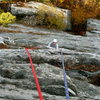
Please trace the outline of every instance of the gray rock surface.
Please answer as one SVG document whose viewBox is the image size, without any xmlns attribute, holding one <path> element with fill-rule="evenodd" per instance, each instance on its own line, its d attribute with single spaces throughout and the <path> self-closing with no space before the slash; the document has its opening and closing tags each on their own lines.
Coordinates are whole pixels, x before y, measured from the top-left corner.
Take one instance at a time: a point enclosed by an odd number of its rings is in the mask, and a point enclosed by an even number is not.
<svg viewBox="0 0 100 100">
<path fill-rule="evenodd" d="M 0 27 L 0 37 L 2 37 L 3 41 L 9 48 L 10 49 L 0 49 L 0 100 L 34 100 L 32 99 L 38 100 L 38 96 L 35 83 L 32 75 L 28 57 L 25 50 L 25 47 L 31 48 L 32 47 L 37 47 L 41 49 L 29 50 L 31 54 L 33 61 L 35 65 L 35 69 L 37 73 L 40 85 L 41 85 L 42 92 L 45 99 L 46 100 L 66 100 L 64 90 L 64 86 L 62 69 L 61 64 L 61 58 L 60 51 L 58 50 L 52 49 L 48 49 L 47 47 L 48 43 L 52 41 L 54 38 L 58 39 L 58 43 L 61 51 L 62 48 L 62 50 L 64 55 L 65 67 L 70 66 L 74 66 L 82 64 L 89 65 L 94 65 L 100 67 L 100 35 L 94 34 L 87 32 L 87 36 L 83 37 L 84 36 L 77 36 L 69 34 L 70 33 L 54 30 L 46 29 L 34 27 L 31 27 L 19 24 L 9 24 L 9 26 L 7 27 Z M 67 77 L 68 81 L 68 87 L 76 94 L 70 93 L 71 99 L 72 100 L 99 100 L 100 88 L 99 86 L 95 86 L 89 83 L 88 78 L 93 76 L 99 74 L 99 71 L 93 73 L 81 71 L 76 70 L 78 71 L 67 71 L 67 73 L 69 77 Z"/>
<path fill-rule="evenodd" d="M 100 66 L 100 44 L 99 46 L 100 40 L 100 36 L 96 34 L 95 36 L 93 33 L 93 35 L 87 32 L 87 36 L 85 37 L 81 36 L 77 36 L 69 34 L 70 33 L 54 30 L 46 29 L 34 27 L 30 27 L 19 24 L 11 24 L 13 25 L 9 25 L 9 27 L 4 28 L 0 27 L 1 28 L 2 28 L 2 31 L 5 30 L 9 31 L 7 32 L 1 32 L 0 36 L 4 38 L 7 37 L 11 38 L 14 42 L 14 44 L 10 44 L 9 47 L 13 49 L 20 48 L 29 47 L 39 47 L 43 49 L 43 50 L 39 51 L 45 54 L 40 56 L 45 59 L 42 59 L 46 61 L 46 62 L 50 62 L 49 58 L 53 58 L 51 59 L 55 62 L 59 62 L 60 57 L 59 57 L 58 53 L 53 50 L 50 50 L 50 51 L 47 49 L 44 50 L 44 49 L 48 44 L 50 42 L 55 38 L 59 40 L 58 41 L 59 47 L 63 49 L 63 51 L 65 58 L 66 65 L 75 65 L 80 64 L 93 65 Z M 51 55 L 47 56 L 46 58 L 45 53 L 46 52 L 48 52 L 48 50 Z M 54 54 L 54 57 L 52 57 L 52 54 Z"/>
<path fill-rule="evenodd" d="M 2 55 L 0 52 L 0 61 L 2 61 L 2 63 L 0 66 L 0 98 L 22 100 L 31 100 L 36 99 L 38 100 L 38 96 L 35 83 L 32 75 L 28 57 L 24 49 L 15 50 L 10 49 L 8 50 L 0 50 L 1 53 L 2 51 Z M 47 63 L 44 62 L 46 61 L 40 62 L 35 62 L 34 55 L 37 59 L 39 56 L 37 52 L 40 52 L 38 51 L 29 50 L 32 56 L 33 62 L 38 64 L 35 64 L 35 68 L 39 81 L 45 100 L 61 100 L 59 99 L 65 100 L 64 85 L 63 78 L 63 74 L 62 69 L 55 67 Z M 89 100 L 89 98 L 94 98 L 91 96 L 94 96 L 99 95 L 100 91 L 99 92 L 99 87 L 94 86 L 90 84 L 86 81 L 73 78 L 71 78 L 67 77 L 68 83 L 69 88 L 76 94 L 74 95 L 71 93 L 70 92 L 70 96 L 77 96 L 78 98 L 84 98 L 84 95 L 87 99 L 84 100 Z M 41 52 L 40 54 L 42 55 L 43 53 Z M 75 99 L 76 97 L 71 97 Z M 80 96 L 82 97 L 78 97 L 78 95 Z M 42 59 L 41 57 L 40 61 Z M 45 56 L 47 55 L 46 53 Z M 51 59 L 53 58 L 48 58 Z M 90 99 L 93 100 L 95 99 Z M 5 56 L 6 54 L 6 58 Z M 72 98 L 71 100 L 73 100 Z M 80 100 L 82 99 L 78 99 Z"/>
<path fill-rule="evenodd" d="M 3 54 L 6 54 L 6 58 L 5 59 L 5 55 L 1 55 L 0 57 L 3 61 L 4 58 L 4 63 L 1 64 L 3 65 L 0 65 L 0 97 L 9 99 L 13 99 L 22 100 L 22 99 L 27 100 L 31 100 L 38 97 L 36 89 L 36 86 L 32 75 L 30 66 L 27 55 L 24 50 L 16 51 L 18 50 L 3 50 Z M 43 92 L 45 98 L 48 97 L 46 98 L 50 98 L 49 96 L 53 94 L 53 95 L 57 95 L 64 96 L 65 95 L 64 90 L 63 74 L 61 69 L 55 67 L 45 63 L 42 64 L 35 64 L 35 67 L 41 88 Z M 72 88 L 73 91 L 75 91 L 75 95 L 77 94 L 76 91 L 75 85 L 72 83 L 71 79 L 67 76 L 68 81 L 69 85 L 69 88 Z M 28 60 L 23 59 L 19 59 L 21 58 L 17 55 L 15 55 L 19 53 L 19 52 L 23 53 L 21 54 L 27 57 L 25 58 Z M 15 61 L 16 57 L 14 56 L 17 56 L 19 60 Z M 7 51 L 11 51 L 9 52 L 13 54 L 9 54 Z M 74 94 L 69 93 L 72 95 Z M 4 86 L 2 85 L 5 84 Z M 65 97 L 61 97 L 63 98 Z M 48 100 L 50 99 L 46 99 Z"/>
<path fill-rule="evenodd" d="M 100 34 L 100 20 L 98 19 L 99 20 L 95 19 L 88 19 L 87 22 L 87 30 L 93 33 L 95 33 Z"/>
</svg>

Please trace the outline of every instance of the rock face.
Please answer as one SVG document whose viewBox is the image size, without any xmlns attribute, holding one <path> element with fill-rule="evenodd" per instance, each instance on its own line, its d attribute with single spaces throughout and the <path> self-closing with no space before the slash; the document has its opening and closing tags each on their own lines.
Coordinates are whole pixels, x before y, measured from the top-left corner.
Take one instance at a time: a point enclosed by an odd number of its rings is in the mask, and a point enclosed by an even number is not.
<svg viewBox="0 0 100 100">
<path fill-rule="evenodd" d="M 87 30 L 93 33 L 97 33 L 100 34 L 100 20 L 94 19 L 88 19 L 87 24 Z"/>
<path fill-rule="evenodd" d="M 14 41 L 12 40 L 8 37 L 2 38 L 4 37 L 0 37 L 0 49 L 8 49 L 10 44 L 14 44 Z"/>
<path fill-rule="evenodd" d="M 51 42 L 54 38 L 58 39 L 58 43 L 60 48 L 63 48 L 63 53 L 64 51 L 66 65 L 69 66 L 67 65 L 71 66 L 83 64 L 88 65 L 93 65 L 100 66 L 100 44 L 99 46 L 100 40 L 100 36 L 96 34 L 92 34 L 88 32 L 87 31 L 87 36 L 85 37 L 72 35 L 65 32 L 54 30 L 52 30 L 40 28 L 33 27 L 35 28 L 25 26 L 20 24 L 11 24 L 13 25 L 9 25 L 9 27 L 5 28 L 3 26 L 0 36 L 4 38 L 7 37 L 9 37 L 13 42 L 14 40 L 14 44 L 15 45 L 11 44 L 10 45 L 7 43 L 8 44 L 11 49 L 21 48 L 26 47 L 30 48 L 33 47 L 38 47 L 45 48 L 45 46 L 47 46 L 49 42 Z M 53 58 L 52 57 L 52 55 L 49 57 L 45 57 L 46 59 L 46 60 L 50 58 L 51 57 L 55 63 L 56 62 L 59 62 L 57 58 L 58 58 L 58 55 L 52 51 L 51 50 L 51 54 L 54 54 L 55 54 Z M 5 31 L 3 30 L 7 30 L 7 32 Z M 44 58 L 44 55 L 42 55 L 43 56 Z"/>
<path fill-rule="evenodd" d="M 24 16 L 24 18 L 22 20 L 23 23 L 34 26 L 35 25 L 37 25 L 39 20 L 37 22 L 36 17 L 37 11 L 38 11 L 40 7 L 46 7 L 48 9 L 54 9 L 54 8 L 41 3 L 35 2 L 29 2 L 27 3 L 21 4 L 19 4 L 15 5 L 17 4 L 12 4 L 11 7 L 11 12 L 13 15 L 20 16 Z M 71 30 L 71 12 L 72 11 L 63 9 L 55 8 L 58 12 L 59 14 L 61 11 L 64 16 L 64 21 L 66 25 L 65 31 L 66 30 Z M 41 22 L 41 25 L 45 24 L 43 23 L 45 22 Z M 51 15 L 54 16 L 56 15 Z"/>
<path fill-rule="evenodd" d="M 87 32 L 87 36 L 83 37 L 84 36 L 78 36 L 72 35 L 66 32 L 54 30 L 26 26 L 19 24 L 9 24 L 9 26 L 7 27 L 0 27 L 0 31 L 1 43 L 7 44 L 6 45 L 10 48 L 8 49 L 1 49 L 0 52 L 0 100 L 39 100 L 38 96 L 35 83 L 32 75 L 28 57 L 26 51 L 25 52 L 25 47 L 29 48 L 36 47 L 34 50 L 29 50 L 30 53 L 32 58 L 39 81 L 42 91 L 45 100 L 66 100 L 65 95 L 63 76 L 63 71 L 62 71 L 60 50 L 62 49 L 63 52 L 65 65 L 66 69 L 70 66 L 74 68 L 77 66 L 82 65 L 91 66 L 89 67 L 96 66 L 98 69 L 98 71 L 94 72 L 83 71 L 79 70 L 67 70 L 67 76 L 66 77 L 68 81 L 68 86 L 71 90 L 70 91 L 70 100 L 99 100 L 100 88 L 99 86 L 96 86 L 90 83 L 92 80 L 92 82 L 96 82 L 96 80 L 93 80 L 96 75 L 100 75 L 100 44 L 99 46 L 100 40 L 100 35 Z M 59 48 L 61 49 L 57 50 L 53 49 L 48 49 L 47 47 L 48 43 L 52 41 L 54 38 L 58 39 Z"/>
<path fill-rule="evenodd" d="M 29 100 L 36 99 L 38 100 L 38 97 L 35 83 L 32 75 L 28 57 L 24 49 L 17 50 L 8 49 L 10 50 L 0 50 L 1 53 L 2 51 L 2 54 L 0 53 L 0 92 L 0 98 L 10 99 L 19 100 Z M 48 63 L 45 63 L 45 59 L 43 62 L 40 61 L 44 59 L 40 56 L 43 55 L 44 55 L 42 51 L 41 50 L 37 51 L 29 50 L 32 56 L 33 62 L 38 64 L 35 64 L 35 68 L 41 87 L 43 95 L 45 99 L 46 100 L 65 100 L 65 94 L 63 78 L 63 73 L 62 69 L 53 66 Z M 93 98 L 92 96 L 96 96 L 99 95 L 99 88 L 90 84 L 86 81 L 82 80 L 78 80 L 78 78 L 70 78 L 67 76 L 68 83 L 68 87 L 74 92 L 70 92 L 71 100 L 75 100 L 75 98 L 79 96 L 80 94 L 81 98 L 84 98 L 84 94 L 87 98 Z M 50 56 L 50 51 L 47 51 L 49 52 L 45 53 L 45 56 L 49 54 Z M 34 59 L 34 57 L 36 58 L 38 59 Z M 72 97 L 72 96 L 76 96 L 76 97 Z M 52 61 L 52 58 L 48 58 L 51 59 Z M 38 62 L 35 61 L 38 60 Z M 39 54 L 37 53 L 40 52 Z M 5 56 L 6 54 L 6 58 Z M 87 89 L 86 87 L 87 85 Z M 87 100 L 89 99 L 85 99 Z M 94 100 L 96 99 L 92 99 Z"/>
</svg>

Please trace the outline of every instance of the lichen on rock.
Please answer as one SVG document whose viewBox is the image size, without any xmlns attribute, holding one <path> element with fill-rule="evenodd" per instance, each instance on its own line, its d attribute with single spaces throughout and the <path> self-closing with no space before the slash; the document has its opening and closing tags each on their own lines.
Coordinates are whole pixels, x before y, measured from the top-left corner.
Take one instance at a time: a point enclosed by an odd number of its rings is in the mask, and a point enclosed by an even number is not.
<svg viewBox="0 0 100 100">
<path fill-rule="evenodd" d="M 10 12 L 5 12 L 7 13 L 4 12 L 0 14 L 0 24 L 7 25 L 5 24 L 11 23 L 15 21 L 16 17 L 11 14 Z"/>
</svg>

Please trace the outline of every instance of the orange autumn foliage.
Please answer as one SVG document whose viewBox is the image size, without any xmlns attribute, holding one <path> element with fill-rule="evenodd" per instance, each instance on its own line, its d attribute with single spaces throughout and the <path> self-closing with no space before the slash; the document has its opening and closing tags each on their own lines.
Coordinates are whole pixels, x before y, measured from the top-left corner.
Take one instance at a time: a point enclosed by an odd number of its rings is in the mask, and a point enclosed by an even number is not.
<svg viewBox="0 0 100 100">
<path fill-rule="evenodd" d="M 61 2 L 60 4 L 59 0 L 58 1 L 57 5 L 62 8 L 69 9 L 71 10 L 72 14 L 72 30 L 75 34 L 82 35 L 86 35 L 86 26 L 87 28 L 86 24 L 87 25 L 86 23 L 88 18 L 94 18 L 98 17 L 100 20 L 99 16 L 100 18 L 100 0 L 63 0 L 62 4 Z"/>
<path fill-rule="evenodd" d="M 88 19 L 89 18 L 95 18 L 100 12 L 100 1 L 98 0 L 65 0 L 61 3 L 59 3 L 59 5 L 60 7 L 70 9 L 72 12 L 72 19 L 74 22 L 74 24 L 78 24 L 82 23 Z"/>
</svg>

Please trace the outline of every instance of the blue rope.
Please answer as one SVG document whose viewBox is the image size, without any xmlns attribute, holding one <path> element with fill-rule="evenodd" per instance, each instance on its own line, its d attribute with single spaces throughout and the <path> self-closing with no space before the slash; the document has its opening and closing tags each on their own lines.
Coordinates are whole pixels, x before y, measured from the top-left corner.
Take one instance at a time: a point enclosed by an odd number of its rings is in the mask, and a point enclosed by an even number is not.
<svg viewBox="0 0 100 100">
<path fill-rule="evenodd" d="M 66 76 L 65 67 L 64 63 L 64 59 L 62 49 L 61 51 L 61 58 L 63 70 L 64 80 L 65 90 L 66 96 L 66 100 L 69 100 L 70 98 L 68 88 L 68 84 Z"/>
</svg>

